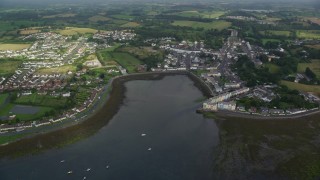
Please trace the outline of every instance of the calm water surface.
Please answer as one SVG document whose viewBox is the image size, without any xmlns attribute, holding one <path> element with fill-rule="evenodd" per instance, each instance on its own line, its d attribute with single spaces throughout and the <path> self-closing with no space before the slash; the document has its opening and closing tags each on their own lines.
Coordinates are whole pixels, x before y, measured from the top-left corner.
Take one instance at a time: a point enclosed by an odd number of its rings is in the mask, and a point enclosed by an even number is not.
<svg viewBox="0 0 320 180">
<path fill-rule="evenodd" d="M 38 155 L 28 156 L 12 160 L 5 159 L 0 161 L 0 180 L 19 179 L 23 180 L 32 179 L 82 179 L 86 176 L 86 179 L 129 180 L 182 180 L 195 179 L 204 180 L 212 178 L 212 150 L 218 143 L 218 130 L 213 120 L 203 118 L 201 114 L 196 114 L 195 110 L 202 104 L 196 101 L 202 97 L 201 93 L 187 76 L 179 75 L 175 76 L 168 76 L 161 80 L 149 81 L 142 80 L 130 81 L 125 84 L 127 90 L 124 104 L 108 125 L 99 130 L 95 135 L 63 148 L 51 150 Z M 70 176 L 67 171 L 74 171 Z M 147 134 L 142 138 L 141 133 Z M 86 171 L 89 167 L 91 171 Z"/>
</svg>

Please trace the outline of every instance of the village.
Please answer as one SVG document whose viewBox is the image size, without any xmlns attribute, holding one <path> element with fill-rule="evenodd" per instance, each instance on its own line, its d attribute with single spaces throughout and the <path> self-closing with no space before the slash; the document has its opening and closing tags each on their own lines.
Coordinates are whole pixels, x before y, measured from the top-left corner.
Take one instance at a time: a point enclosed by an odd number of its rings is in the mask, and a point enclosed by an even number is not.
<svg viewBox="0 0 320 180">
<path fill-rule="evenodd" d="M 182 41 L 179 43 L 172 43 L 176 40 L 170 37 L 158 39 L 151 39 L 146 41 L 152 47 L 158 47 L 167 53 L 162 63 L 158 63 L 156 67 L 151 68 L 152 72 L 175 71 L 189 71 L 197 76 L 210 89 L 212 97 L 204 102 L 200 111 L 211 112 L 225 110 L 229 111 L 267 116 L 292 115 L 317 110 L 318 108 L 306 109 L 308 108 L 293 108 L 287 109 L 249 106 L 249 108 L 239 102 L 241 99 L 252 98 L 258 99 L 264 102 L 268 103 L 279 96 L 275 91 L 278 85 L 270 83 L 250 87 L 246 87 L 246 82 L 241 80 L 237 73 L 232 69 L 232 65 L 242 56 L 247 56 L 252 63 L 257 67 L 263 66 L 263 62 L 259 59 L 260 55 L 266 55 L 269 61 L 280 58 L 279 57 L 258 46 L 251 45 L 250 43 L 240 39 L 236 30 L 230 30 L 230 35 L 225 42 L 222 48 L 215 50 L 206 48 L 203 41 L 197 42 Z M 37 33 L 24 38 L 34 38 L 38 40 L 28 48 L 18 51 L 0 51 L 0 58 L 22 58 L 26 59 L 10 78 L 1 77 L 0 86 L 0 92 L 7 92 L 19 90 L 18 96 L 29 96 L 35 93 L 39 95 L 45 95 L 68 98 L 73 95 L 68 88 L 78 84 L 70 81 L 74 77 L 79 80 L 86 73 L 81 69 L 74 71 L 68 70 L 64 72 L 38 73 L 42 69 L 56 69 L 75 64 L 78 60 L 96 52 L 100 48 L 109 48 L 109 41 L 130 41 L 137 35 L 131 31 L 109 31 L 107 32 L 97 32 L 92 36 L 93 41 L 89 41 L 87 37 L 81 36 L 75 39 L 51 32 L 45 33 Z M 42 126 L 60 122 L 66 119 L 77 119 L 88 115 L 86 112 L 93 108 L 92 104 L 96 102 L 105 91 L 105 87 L 99 84 L 100 80 L 97 78 L 83 82 L 78 82 L 80 86 L 92 84 L 96 85 L 96 87 L 91 86 L 88 97 L 83 103 L 63 112 L 64 113 L 54 118 L 46 118 L 40 122 L 36 121 L 14 124 L 16 125 L 2 124 L 0 128 L 2 133 L 12 131 L 20 131 L 26 128 Z M 310 93 L 300 92 L 300 95 L 304 97 L 306 101 L 313 103 L 319 103 L 320 98 Z M 96 68 L 102 65 L 95 56 L 92 60 L 83 62 L 83 65 L 90 68 Z M 129 71 L 120 65 L 113 69 L 109 69 L 107 73 L 116 73 L 126 75 Z M 12 114 L 7 119 L 14 119 L 16 115 Z M 277 51 L 284 51 L 280 46 Z M 297 77 L 304 76 L 297 74 Z"/>
</svg>

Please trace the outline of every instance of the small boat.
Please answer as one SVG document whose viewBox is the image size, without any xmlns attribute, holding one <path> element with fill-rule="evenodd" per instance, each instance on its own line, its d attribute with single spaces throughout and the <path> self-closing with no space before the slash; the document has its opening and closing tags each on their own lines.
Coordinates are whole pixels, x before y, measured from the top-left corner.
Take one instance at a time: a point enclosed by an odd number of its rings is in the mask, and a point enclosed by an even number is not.
<svg viewBox="0 0 320 180">
<path fill-rule="evenodd" d="M 86 170 L 87 172 L 91 170 L 91 168 L 87 168 Z"/>
<path fill-rule="evenodd" d="M 151 151 L 152 149 L 153 148 L 148 148 L 148 151 Z"/>
<path fill-rule="evenodd" d="M 109 169 L 109 165 L 108 166 L 107 164 L 106 169 Z"/>
<path fill-rule="evenodd" d="M 141 134 L 142 137 L 147 135 L 143 133 L 144 134 Z"/>
<path fill-rule="evenodd" d="M 86 180 L 86 177 L 83 177 L 83 180 Z"/>
<path fill-rule="evenodd" d="M 68 171 L 68 174 L 72 174 L 74 172 L 72 171 Z"/>
<path fill-rule="evenodd" d="M 65 161 L 66 160 L 61 160 L 60 163 L 64 163 Z"/>
</svg>

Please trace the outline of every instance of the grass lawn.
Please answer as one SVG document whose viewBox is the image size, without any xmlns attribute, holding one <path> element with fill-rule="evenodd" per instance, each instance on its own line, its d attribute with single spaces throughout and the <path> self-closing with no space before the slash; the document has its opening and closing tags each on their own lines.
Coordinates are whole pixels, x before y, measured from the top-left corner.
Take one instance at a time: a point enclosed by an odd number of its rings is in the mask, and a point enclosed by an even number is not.
<svg viewBox="0 0 320 180">
<path fill-rule="evenodd" d="M 312 92 L 317 94 L 320 95 L 320 85 L 309 85 L 301 84 L 293 82 L 283 80 L 279 82 L 281 83 L 279 84 L 287 86 L 289 89 L 293 89 L 302 91 L 307 92 Z"/>
<path fill-rule="evenodd" d="M 8 60 L 2 61 L 0 59 L 0 76 L 3 76 L 14 73 L 17 68 L 22 64 L 22 61 L 6 61 Z"/>
<path fill-rule="evenodd" d="M 18 104 L 29 105 L 41 106 L 48 107 L 59 108 L 64 107 L 65 104 L 67 100 L 67 98 L 61 97 L 55 97 L 47 95 L 39 95 L 35 93 L 34 94 L 26 96 L 20 96 L 20 97 L 16 99 L 14 103 Z"/>
<path fill-rule="evenodd" d="M 36 73 L 39 74 L 57 74 L 55 73 L 65 74 L 69 71 L 74 72 L 76 71 L 76 66 L 74 65 L 66 65 L 62 66 L 53 68 L 42 68 L 37 70 Z"/>
<path fill-rule="evenodd" d="M 280 67 L 274 64 L 268 63 L 267 62 L 264 66 L 268 68 L 269 68 L 269 72 L 273 74 L 275 74 L 279 72 L 280 71 Z"/>
<path fill-rule="evenodd" d="M 320 39 L 320 30 L 298 30 L 296 33 L 298 38 L 309 39 Z"/>
<path fill-rule="evenodd" d="M 138 27 L 141 25 L 139 23 L 135 22 L 130 22 L 126 23 L 120 26 L 122 27 L 129 28 L 133 28 Z"/>
<path fill-rule="evenodd" d="M 135 72 L 136 66 L 140 64 L 141 64 L 140 60 L 131 55 L 127 53 L 114 52 L 110 55 L 112 55 L 112 58 L 122 66 L 127 69 L 129 73 L 131 73 Z"/>
<path fill-rule="evenodd" d="M 11 142 L 23 137 L 24 136 L 26 135 L 24 134 L 15 134 L 17 135 L 12 135 L 0 136 L 0 145 Z"/>
<path fill-rule="evenodd" d="M 63 30 L 59 30 L 58 33 L 60 33 L 62 35 L 68 36 L 72 35 L 81 34 L 91 33 L 92 34 L 97 32 L 97 30 L 89 28 L 78 28 L 72 27 L 68 27 Z"/>
<path fill-rule="evenodd" d="M 298 72 L 303 73 L 304 73 L 306 68 L 308 67 L 315 73 L 318 78 L 320 78 L 320 60 L 312 60 L 312 62 L 310 63 L 299 63 L 297 69 Z"/>
<path fill-rule="evenodd" d="M 30 47 L 32 45 L 28 44 L 0 44 L 0 50 L 13 50 L 13 51 L 25 49 Z"/>
<path fill-rule="evenodd" d="M 231 26 L 231 23 L 226 21 L 217 21 L 205 23 L 206 22 L 189 21 L 174 21 L 172 24 L 172 25 L 177 26 L 191 27 L 196 28 L 213 29 L 222 30 L 227 28 Z"/>
</svg>

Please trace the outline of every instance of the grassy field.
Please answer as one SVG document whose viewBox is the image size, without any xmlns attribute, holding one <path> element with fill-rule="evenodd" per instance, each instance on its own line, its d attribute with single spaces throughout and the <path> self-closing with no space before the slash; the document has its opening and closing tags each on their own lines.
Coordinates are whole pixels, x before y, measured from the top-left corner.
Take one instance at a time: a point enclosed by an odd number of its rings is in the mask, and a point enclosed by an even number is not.
<svg viewBox="0 0 320 180">
<path fill-rule="evenodd" d="M 130 22 L 126 23 L 120 26 L 122 27 L 129 28 L 133 28 L 138 27 L 141 25 L 139 23 L 135 22 Z"/>
<path fill-rule="evenodd" d="M 231 26 L 231 23 L 226 21 L 216 21 L 208 23 L 203 22 L 191 21 L 174 21 L 172 24 L 172 25 L 177 26 L 191 27 L 196 28 L 213 29 L 215 29 L 220 30 L 225 29 Z"/>
<path fill-rule="evenodd" d="M 217 18 L 225 14 L 225 12 L 223 11 L 217 11 L 207 12 L 191 11 L 181 11 L 183 12 L 175 13 L 175 15 L 176 15 L 184 17 L 190 17 L 203 18 L 207 18 L 212 19 Z"/>
<path fill-rule="evenodd" d="M 273 74 L 275 74 L 279 72 L 280 71 L 280 67 L 274 64 L 268 63 L 264 65 L 266 66 L 265 67 L 269 68 L 269 72 Z"/>
<path fill-rule="evenodd" d="M 53 109 L 49 107 L 39 107 L 39 111 L 35 114 L 16 114 L 16 117 L 20 119 L 22 121 L 38 120 L 39 119 L 44 116 L 45 116 L 45 113 L 50 111 Z"/>
<path fill-rule="evenodd" d="M 312 62 L 310 63 L 299 63 L 297 69 L 298 72 L 303 73 L 304 73 L 306 68 L 308 67 L 315 73 L 318 78 L 320 78 L 320 60 L 312 60 Z"/>
<path fill-rule="evenodd" d="M 76 14 L 70 13 L 65 13 L 63 14 L 57 14 L 53 15 L 43 16 L 42 18 L 46 19 L 57 18 L 67 18 L 76 16 Z"/>
<path fill-rule="evenodd" d="M 53 68 L 42 68 L 37 70 L 36 73 L 37 74 L 54 74 L 58 73 L 65 74 L 69 71 L 74 72 L 76 71 L 76 66 L 72 65 L 66 65 L 62 66 Z"/>
<path fill-rule="evenodd" d="M 280 31 L 269 30 L 265 31 L 261 31 L 259 32 L 260 34 L 268 36 L 268 35 L 283 36 L 288 37 L 292 34 L 291 33 L 290 31 Z"/>
<path fill-rule="evenodd" d="M 320 30 L 300 30 L 296 32 L 296 34 L 298 38 L 309 39 L 320 39 Z"/>
<path fill-rule="evenodd" d="M 61 97 L 55 97 L 48 95 L 39 95 L 35 93 L 34 94 L 26 96 L 20 96 L 20 97 L 16 99 L 14 103 L 18 104 L 29 105 L 42 106 L 46 107 L 50 107 L 55 108 L 64 107 L 65 104 L 67 100 L 67 98 Z"/>
<path fill-rule="evenodd" d="M 89 18 L 89 21 L 95 22 L 102 21 L 103 22 L 111 20 L 112 19 L 99 15 L 95 16 L 93 16 Z"/>
<path fill-rule="evenodd" d="M 307 92 L 312 92 L 317 94 L 320 95 L 320 85 L 309 85 L 301 84 L 293 82 L 287 81 L 282 80 L 280 83 L 281 84 L 287 86 L 288 88 L 302 91 Z"/>
<path fill-rule="evenodd" d="M 14 73 L 15 71 L 22 63 L 21 61 L 1 61 L 0 59 L 0 76 L 6 76 L 6 75 Z"/>
<path fill-rule="evenodd" d="M 67 28 L 63 30 L 59 30 L 58 33 L 60 33 L 62 35 L 68 36 L 72 35 L 81 34 L 91 33 L 92 34 L 97 32 L 97 30 L 89 28 L 76 28 L 71 27 Z"/>
<path fill-rule="evenodd" d="M 28 44 L 0 44 L 0 50 L 13 50 L 13 51 L 25 49 L 30 47 L 32 45 Z"/>
<path fill-rule="evenodd" d="M 124 14 L 119 14 L 115 15 L 110 16 L 117 19 L 130 20 L 131 20 L 135 17 L 133 16 L 132 16 Z"/>
<path fill-rule="evenodd" d="M 155 56 L 159 57 L 159 56 L 163 58 L 163 52 L 159 50 L 155 50 L 150 47 L 142 47 L 126 46 L 127 47 L 122 47 L 118 49 L 119 52 L 123 52 L 128 53 L 133 55 L 139 59 L 144 59 L 151 56 Z"/>
<path fill-rule="evenodd" d="M 40 32 L 40 30 L 36 29 L 23 29 L 19 31 L 19 34 L 22 35 L 27 35 L 34 34 Z"/>
<path fill-rule="evenodd" d="M 127 69 L 129 73 L 131 73 L 135 72 L 136 66 L 140 64 L 141 64 L 140 60 L 127 53 L 113 52 L 112 54 L 112 58 L 122 66 Z"/>
<path fill-rule="evenodd" d="M 262 39 L 262 42 L 264 45 L 268 42 L 282 42 L 280 40 L 276 39 Z"/>
</svg>

